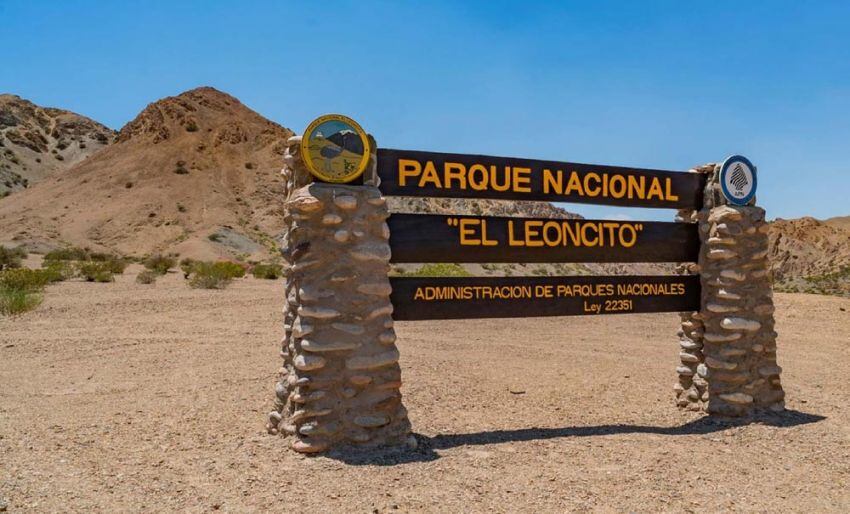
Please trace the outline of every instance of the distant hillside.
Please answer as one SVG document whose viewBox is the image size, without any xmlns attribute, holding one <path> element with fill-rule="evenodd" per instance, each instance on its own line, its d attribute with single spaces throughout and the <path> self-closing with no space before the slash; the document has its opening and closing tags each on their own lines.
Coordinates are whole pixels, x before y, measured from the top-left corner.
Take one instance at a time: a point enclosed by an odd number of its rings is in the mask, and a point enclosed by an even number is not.
<svg viewBox="0 0 850 514">
<path fill-rule="evenodd" d="M 205 87 L 153 102 L 117 133 L 87 118 L 63 110 L 42 108 L 12 95 L 0 95 L 0 194 L 11 189 L 17 192 L 0 200 L 0 243 L 23 244 L 38 251 L 71 244 L 128 255 L 168 252 L 196 258 L 264 259 L 277 256 L 277 239 L 282 229 L 282 183 L 280 173 L 284 143 L 293 132 L 268 120 L 225 93 Z M 821 221 L 811 218 L 773 221 L 769 235 L 772 266 L 778 289 L 850 294 L 850 216 Z M 486 200 L 391 198 L 388 206 L 394 212 L 573 218 L 581 217 L 546 202 L 510 202 Z M 665 274 L 673 272 L 674 264 L 483 264 L 460 265 L 460 272 L 490 275 L 618 274 L 625 273 Z M 396 266 L 396 272 L 414 271 L 418 264 Z M 342 139 L 337 144 L 354 144 Z"/>
<path fill-rule="evenodd" d="M 847 230 L 850 230 L 850 216 L 845 216 L 841 217 L 835 217 L 824 220 L 824 223 L 830 226 Z"/>
<path fill-rule="evenodd" d="M 389 211 L 407 213 L 459 214 L 472 215 L 511 216 L 572 219 L 579 219 L 583 217 L 547 202 L 518 202 L 498 200 L 479 200 L 459 199 L 390 197 L 388 201 Z"/>
<path fill-rule="evenodd" d="M 825 221 L 820 221 L 810 217 L 789 220 L 779 219 L 771 223 L 769 235 L 771 264 L 777 289 L 784 290 L 839 294 L 850 294 L 850 232 L 842 221 L 849 218 L 835 218 Z"/>
<path fill-rule="evenodd" d="M 114 131 L 90 119 L 75 113 L 61 109 L 41 107 L 17 96 L 8 94 L 0 94 L 0 197 L 26 188 L 55 173 L 64 171 L 111 143 L 114 137 Z"/>
<path fill-rule="evenodd" d="M 134 255 L 156 252 L 174 252 L 197 258 L 208 258 L 240 256 L 261 258 L 276 253 L 274 237 L 282 228 L 281 176 L 283 144 L 292 132 L 260 116 L 229 95 L 210 88 L 200 88 L 150 104 L 137 117 L 120 130 L 115 143 L 90 158 L 32 188 L 0 200 L 0 235 L 15 242 L 43 248 L 70 244 Z"/>
</svg>

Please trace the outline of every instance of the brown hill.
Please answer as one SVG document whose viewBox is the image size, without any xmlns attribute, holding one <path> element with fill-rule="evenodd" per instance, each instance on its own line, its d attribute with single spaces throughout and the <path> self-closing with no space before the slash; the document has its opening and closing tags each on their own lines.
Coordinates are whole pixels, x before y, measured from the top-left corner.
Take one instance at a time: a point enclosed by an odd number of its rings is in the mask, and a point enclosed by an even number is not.
<svg viewBox="0 0 850 514">
<path fill-rule="evenodd" d="M 108 128 L 67 111 L 43 109 L 11 95 L 0 96 L 0 122 L 5 150 L 11 149 L 20 166 L 26 165 L 33 182 L 56 171 L 58 165 L 85 158 L 88 150 L 103 148 L 96 154 L 26 190 L 0 200 L 0 241 L 44 248 L 72 245 L 133 255 L 170 251 L 196 258 L 244 257 L 257 259 L 276 255 L 275 239 L 282 227 L 280 167 L 284 141 L 293 133 L 259 115 L 228 95 L 210 88 L 200 88 L 152 103 L 118 133 L 114 144 L 106 146 L 112 135 Z M 770 239 L 774 273 L 780 287 L 836 290 L 832 283 L 847 283 L 843 274 L 850 264 L 850 233 L 847 218 L 835 218 L 822 222 L 809 217 L 796 220 L 778 220 L 771 225 Z M 404 212 L 456 213 L 532 217 L 575 218 L 579 216 L 545 202 L 394 198 L 390 202 L 391 211 Z M 670 273 L 672 265 L 546 264 L 463 265 L 474 274 L 647 273 Z M 31 163 L 46 164 L 37 173 Z M 415 269 L 416 265 L 404 265 L 403 270 Z"/>
<path fill-rule="evenodd" d="M 824 220 L 824 223 L 831 226 L 847 230 L 850 230 L 850 216 L 844 216 L 840 217 L 835 217 Z"/>
<path fill-rule="evenodd" d="M 775 280 L 780 289 L 802 290 L 815 292 L 850 293 L 850 231 L 838 224 L 816 220 L 810 217 L 789 220 L 779 219 L 771 223 L 769 235 L 771 263 Z"/>
<path fill-rule="evenodd" d="M 15 95 L 0 93 L 0 197 L 25 188 L 57 172 L 64 171 L 109 144 L 114 138 L 114 131 L 88 118 L 66 110 L 41 107 Z"/>
<path fill-rule="evenodd" d="M 114 144 L 58 176 L 51 177 L 34 187 L 0 201 L 0 238 L 43 248 L 68 244 L 134 255 L 171 251 L 197 258 L 240 256 L 264 257 L 274 250 L 273 236 L 281 230 L 281 169 L 283 143 L 293 132 L 266 119 L 228 95 L 211 88 L 200 88 L 152 103 L 120 131 Z"/>
</svg>

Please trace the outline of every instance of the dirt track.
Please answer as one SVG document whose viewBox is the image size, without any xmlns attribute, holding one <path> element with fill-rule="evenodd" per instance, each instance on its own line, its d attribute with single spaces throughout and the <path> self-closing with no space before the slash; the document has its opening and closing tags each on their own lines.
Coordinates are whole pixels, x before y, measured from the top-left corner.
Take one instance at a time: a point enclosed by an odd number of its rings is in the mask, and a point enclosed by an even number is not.
<svg viewBox="0 0 850 514">
<path fill-rule="evenodd" d="M 16 320 L 0 317 L 0 496 L 12 511 L 98 510 L 283 511 L 531 511 L 850 511 L 850 300 L 806 295 L 778 295 L 779 354 L 790 411 L 755 424 L 733 424 L 675 410 L 672 390 L 678 351 L 675 314 L 541 319 L 397 323 L 406 404 L 421 447 L 415 452 L 367 457 L 351 453 L 310 459 L 288 450 L 286 440 L 264 434 L 265 414 L 271 406 L 280 332 L 281 283 L 243 279 L 224 291 L 189 290 L 179 275 L 171 274 L 152 287 L 135 284 L 133 267 L 114 284 L 65 283 L 49 287 L 44 305 Z"/>
</svg>

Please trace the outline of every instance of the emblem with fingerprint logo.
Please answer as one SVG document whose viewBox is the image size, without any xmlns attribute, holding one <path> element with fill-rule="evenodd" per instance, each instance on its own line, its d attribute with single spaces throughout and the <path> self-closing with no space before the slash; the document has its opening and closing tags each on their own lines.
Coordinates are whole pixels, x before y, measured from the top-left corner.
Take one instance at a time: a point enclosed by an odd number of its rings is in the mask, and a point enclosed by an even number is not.
<svg viewBox="0 0 850 514">
<path fill-rule="evenodd" d="M 732 173 L 730 182 L 738 193 L 742 192 L 749 182 L 741 164 L 737 162 Z"/>
<path fill-rule="evenodd" d="M 721 187 L 724 195 L 730 203 L 737 205 L 746 205 L 752 198 L 755 192 L 756 182 L 755 168 L 750 161 L 741 156 L 731 156 L 723 164 L 721 168 L 720 179 Z"/>
</svg>

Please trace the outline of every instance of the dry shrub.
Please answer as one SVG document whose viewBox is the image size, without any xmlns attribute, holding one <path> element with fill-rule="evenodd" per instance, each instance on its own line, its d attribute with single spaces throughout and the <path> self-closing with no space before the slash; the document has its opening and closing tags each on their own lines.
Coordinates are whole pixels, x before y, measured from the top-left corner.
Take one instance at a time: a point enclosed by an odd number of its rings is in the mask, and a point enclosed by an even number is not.
<svg viewBox="0 0 850 514">
<path fill-rule="evenodd" d="M 85 261 L 90 259 L 90 255 L 88 250 L 74 247 L 65 248 L 53 250 L 44 255 L 44 261 Z"/>
<path fill-rule="evenodd" d="M 96 263 L 100 264 L 112 274 L 122 274 L 127 266 L 127 259 L 113 254 L 100 252 L 94 252 L 88 249 L 69 247 L 68 248 L 58 249 L 47 253 L 44 258 L 44 267 L 54 266 L 58 263 L 66 263 L 77 262 L 79 268 L 91 263 Z M 95 268 L 88 267 L 89 271 Z"/>
<path fill-rule="evenodd" d="M 33 309 L 40 304 L 43 298 L 41 294 L 49 280 L 49 275 L 41 270 L 32 270 L 24 268 L 0 271 L 0 314 L 9 316 L 22 313 Z"/>
<path fill-rule="evenodd" d="M 136 282 L 140 284 L 154 284 L 156 281 L 159 274 L 153 271 L 149 270 L 144 270 L 138 274 L 136 278 Z"/>
<path fill-rule="evenodd" d="M 194 288 L 213 289 L 222 289 L 226 287 L 232 279 L 244 277 L 246 270 L 244 266 L 240 264 L 228 261 L 210 262 L 194 261 L 189 264 L 189 285 Z"/>
<path fill-rule="evenodd" d="M 153 255 L 144 260 L 143 265 L 148 269 L 160 275 L 164 275 L 173 267 L 178 263 L 174 257 L 161 255 Z"/>
<path fill-rule="evenodd" d="M 78 275 L 85 280 L 89 282 L 105 283 L 110 282 L 114 282 L 114 275 L 108 263 L 100 262 L 84 262 L 79 265 L 78 270 Z"/>
<path fill-rule="evenodd" d="M 262 279 L 276 280 L 282 276 L 282 266 L 278 264 L 262 264 L 262 263 L 254 266 L 251 271 L 252 274 L 255 278 Z"/>
<path fill-rule="evenodd" d="M 22 264 L 22 260 L 27 257 L 27 252 L 23 247 L 9 248 L 0 245 L 0 270 L 18 268 L 20 268 Z"/>
<path fill-rule="evenodd" d="M 189 284 L 191 288 L 212 289 L 225 289 L 232 279 L 222 267 L 215 265 L 218 263 L 200 262 L 196 262 L 193 266 L 189 280 Z"/>
</svg>

